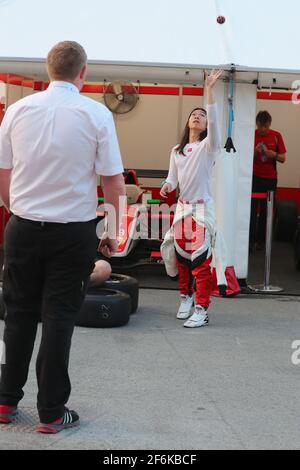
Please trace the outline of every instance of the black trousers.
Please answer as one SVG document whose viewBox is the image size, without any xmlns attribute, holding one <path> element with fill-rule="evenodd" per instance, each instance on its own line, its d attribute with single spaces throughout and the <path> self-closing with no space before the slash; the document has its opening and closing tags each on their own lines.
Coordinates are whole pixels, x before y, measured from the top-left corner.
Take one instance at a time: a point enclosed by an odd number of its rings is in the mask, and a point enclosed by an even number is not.
<svg viewBox="0 0 300 470">
<path fill-rule="evenodd" d="M 22 219 L 13 215 L 6 226 L 4 248 L 3 296 L 6 307 L 4 342 L 6 350 L 6 364 L 1 366 L 0 393 L 0 404 L 17 405 L 24 395 L 23 388 L 27 380 L 29 366 L 33 350 L 39 318 L 42 318 L 42 336 L 36 366 L 38 387 L 37 406 L 41 422 L 49 423 L 61 417 L 71 392 L 71 387 L 68 370 L 71 341 L 77 315 L 84 299 L 88 279 L 94 267 L 96 240 L 96 230 L 95 221 L 64 224 L 39 223 Z"/>
<path fill-rule="evenodd" d="M 250 243 L 256 243 L 254 242 L 264 243 L 266 235 L 266 227 L 267 205 L 267 201 L 258 199 L 252 199 L 251 208 L 250 231 Z M 253 175 L 252 192 L 258 192 L 276 191 L 277 187 L 277 179 L 272 179 L 260 178 Z M 259 217 L 257 218 L 258 207 L 259 209 Z"/>
</svg>

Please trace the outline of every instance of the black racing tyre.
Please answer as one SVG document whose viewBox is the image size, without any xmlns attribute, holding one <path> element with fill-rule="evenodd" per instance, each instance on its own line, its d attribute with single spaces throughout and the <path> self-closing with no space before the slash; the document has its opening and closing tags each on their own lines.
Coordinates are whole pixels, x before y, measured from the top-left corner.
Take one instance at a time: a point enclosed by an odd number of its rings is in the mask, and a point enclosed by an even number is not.
<svg viewBox="0 0 300 470">
<path fill-rule="evenodd" d="M 4 320 L 5 312 L 5 308 L 3 299 L 2 284 L 1 282 L 0 284 L 0 320 Z"/>
<path fill-rule="evenodd" d="M 300 270 L 300 228 L 298 228 L 295 238 L 294 255 L 295 253 L 295 265 L 297 270 Z"/>
<path fill-rule="evenodd" d="M 112 273 L 109 279 L 103 283 L 103 288 L 107 289 L 111 289 L 118 290 L 127 294 L 131 297 L 131 313 L 135 313 L 138 307 L 139 293 L 139 285 L 138 281 L 134 278 L 129 276 L 120 274 Z"/>
<path fill-rule="evenodd" d="M 295 234 L 297 228 L 298 218 L 298 210 L 296 201 L 285 200 L 277 201 L 276 213 L 275 218 L 274 231 L 275 239 L 279 241 L 292 241 Z"/>
<path fill-rule="evenodd" d="M 131 299 L 129 295 L 116 290 L 93 287 L 93 288 L 88 289 L 83 305 L 77 318 L 76 325 L 79 326 L 95 328 L 109 328 L 122 326 L 128 323 L 130 317 L 131 305 Z"/>
</svg>

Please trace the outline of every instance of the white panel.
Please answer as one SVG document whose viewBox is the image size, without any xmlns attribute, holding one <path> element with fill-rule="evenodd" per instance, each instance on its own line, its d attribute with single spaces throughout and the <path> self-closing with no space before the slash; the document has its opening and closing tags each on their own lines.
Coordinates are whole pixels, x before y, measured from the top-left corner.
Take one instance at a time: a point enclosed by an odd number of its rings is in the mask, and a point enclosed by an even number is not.
<svg viewBox="0 0 300 470">
<path fill-rule="evenodd" d="M 236 240 L 237 226 L 239 222 L 237 216 L 237 191 L 238 181 L 237 183 L 238 171 L 237 164 L 238 154 L 228 153 L 223 149 L 216 164 L 215 174 L 216 176 L 216 185 L 215 194 L 217 223 L 223 235 L 226 245 L 228 258 L 227 259 L 227 266 L 230 267 L 235 266 L 235 258 Z"/>
<path fill-rule="evenodd" d="M 233 132 L 233 140 L 237 153 L 228 153 L 223 149 L 217 161 L 214 172 L 214 194 L 216 206 L 217 223 L 225 239 L 228 257 L 228 266 L 234 266 L 237 278 L 246 278 L 248 271 L 248 253 L 251 195 L 253 159 L 253 149 L 256 107 L 256 86 L 240 84 L 235 86 L 235 101 L 234 105 L 235 117 Z M 223 136 L 223 146 L 227 139 L 228 116 L 228 85 L 218 84 L 216 92 L 216 96 L 220 112 L 220 120 Z"/>
<path fill-rule="evenodd" d="M 214 194 L 216 209 L 217 226 L 221 231 L 225 241 L 227 250 L 227 266 L 234 266 L 235 262 L 236 228 L 238 222 L 237 219 L 237 180 L 238 170 L 236 154 L 226 152 L 223 148 L 215 165 L 213 182 Z M 227 105 L 228 99 L 228 84 L 218 83 L 216 90 L 216 100 L 218 104 L 220 125 L 222 130 L 222 147 L 224 146 L 227 138 L 228 116 L 228 109 Z"/>
<path fill-rule="evenodd" d="M 235 108 L 234 143 L 238 151 L 235 158 L 238 165 L 237 180 L 237 191 L 236 195 L 237 205 L 237 218 L 235 248 L 235 264 L 236 274 L 238 278 L 243 279 L 247 278 L 248 270 L 249 235 L 252 183 L 253 163 L 254 141 L 256 110 L 256 87 L 252 85 L 237 85 L 236 89 Z"/>
</svg>

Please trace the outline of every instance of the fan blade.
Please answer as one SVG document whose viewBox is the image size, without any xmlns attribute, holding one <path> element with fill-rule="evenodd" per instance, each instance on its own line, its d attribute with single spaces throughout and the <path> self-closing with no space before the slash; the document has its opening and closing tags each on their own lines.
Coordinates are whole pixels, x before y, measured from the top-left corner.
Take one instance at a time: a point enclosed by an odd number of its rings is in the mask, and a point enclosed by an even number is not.
<svg viewBox="0 0 300 470">
<path fill-rule="evenodd" d="M 119 102 L 119 104 L 113 112 L 116 113 L 121 113 L 121 110 L 124 105 L 124 104 L 123 102 Z"/>
<path fill-rule="evenodd" d="M 138 100 L 138 98 L 136 94 L 129 93 L 125 93 L 124 96 L 124 105 L 125 103 L 128 107 L 132 107 L 131 109 L 135 106 Z"/>
<path fill-rule="evenodd" d="M 130 107 L 128 104 L 124 103 L 120 103 L 120 105 L 116 111 L 114 111 L 118 114 L 125 114 L 130 112 L 136 106 L 132 105 Z"/>
<path fill-rule="evenodd" d="M 110 110 L 111 112 L 115 113 L 119 112 L 119 108 L 123 105 L 123 102 L 121 102 L 115 99 L 113 104 L 107 105 L 107 106 Z"/>
<path fill-rule="evenodd" d="M 114 94 L 110 93 L 105 93 L 104 96 L 104 101 L 106 105 L 109 109 L 113 109 L 118 106 L 120 102 L 119 101 Z"/>
<path fill-rule="evenodd" d="M 121 102 L 117 100 L 116 99 L 116 103 L 115 106 L 110 107 L 110 110 L 113 112 L 117 112 L 119 107 L 124 103 L 122 102 Z"/>
<path fill-rule="evenodd" d="M 122 82 L 118 81 L 112 83 L 113 90 L 116 96 L 123 94 L 122 87 Z"/>
</svg>

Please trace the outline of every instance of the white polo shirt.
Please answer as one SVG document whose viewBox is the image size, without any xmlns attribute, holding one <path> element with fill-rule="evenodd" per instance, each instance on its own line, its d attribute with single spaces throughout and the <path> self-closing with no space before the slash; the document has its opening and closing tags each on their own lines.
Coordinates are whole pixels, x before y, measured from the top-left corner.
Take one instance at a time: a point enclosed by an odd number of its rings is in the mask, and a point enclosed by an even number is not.
<svg viewBox="0 0 300 470">
<path fill-rule="evenodd" d="M 66 223 L 79 221 L 84 222 L 95 218 L 97 205 L 97 175 L 111 176 L 119 174 L 124 171 L 112 113 L 103 105 L 80 94 L 77 87 L 68 82 L 54 81 L 46 91 L 26 97 L 9 107 L 0 128 L 0 169 L 12 169 L 10 192 L 10 209 L 12 213 L 29 220 Z"/>
</svg>

